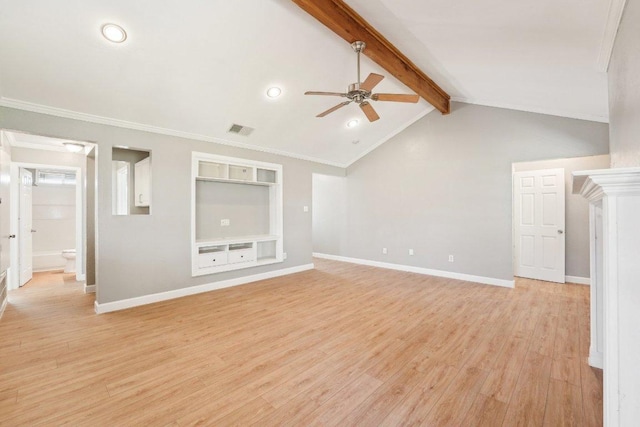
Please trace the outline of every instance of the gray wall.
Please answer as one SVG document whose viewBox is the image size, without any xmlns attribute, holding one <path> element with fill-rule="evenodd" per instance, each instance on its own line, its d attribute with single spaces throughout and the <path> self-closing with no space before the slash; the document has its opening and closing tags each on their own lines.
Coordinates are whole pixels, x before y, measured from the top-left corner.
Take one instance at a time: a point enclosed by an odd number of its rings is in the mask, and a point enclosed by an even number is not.
<svg viewBox="0 0 640 427">
<path fill-rule="evenodd" d="M 344 177 L 313 174 L 313 207 L 312 211 L 313 237 L 313 251 L 318 253 L 331 254 L 339 254 L 344 252 L 347 235 L 346 223 L 347 201 L 346 178 Z"/>
<path fill-rule="evenodd" d="M 311 226 L 311 212 L 303 213 L 303 205 L 311 206 L 312 172 L 344 175 L 343 169 L 291 158 L 205 142 L 115 127 L 0 107 L 0 128 L 19 130 L 62 138 L 98 143 L 97 174 L 98 178 L 97 263 L 97 302 L 103 303 L 275 270 L 312 263 Z M 204 152 L 282 164 L 284 180 L 284 248 L 289 258 L 282 263 L 193 278 L 191 272 L 190 224 L 191 220 L 191 151 Z M 153 207 L 151 215 L 115 216 L 111 214 L 111 152 L 114 145 L 129 146 L 153 152 L 152 169 L 152 193 Z"/>
<path fill-rule="evenodd" d="M 270 234 L 270 207 L 269 203 L 270 187 L 206 181 L 198 181 L 196 192 L 196 239 L 210 239 L 238 236 Z M 224 226 L 220 225 L 220 219 L 230 219 L 230 226 Z"/>
<path fill-rule="evenodd" d="M 608 128 L 605 124 L 495 108 L 453 103 L 451 115 L 443 116 L 434 112 L 414 124 L 348 168 L 347 179 L 346 241 L 342 250 L 332 254 L 344 256 L 509 280 L 513 278 L 512 263 L 512 164 L 516 162 L 608 154 Z M 454 255 L 455 263 L 448 263 L 448 254 Z M 383 247 L 389 248 L 387 256 L 380 253 Z M 410 248 L 415 250 L 415 256 L 407 255 Z"/>
<path fill-rule="evenodd" d="M 611 167 L 629 167 L 640 166 L 640 56 L 638 46 L 640 38 L 640 0 L 627 0 L 625 8 L 617 35 L 608 72 L 609 88 L 611 159 Z"/>
<path fill-rule="evenodd" d="M 572 194 L 572 171 L 603 169 L 609 168 L 610 160 L 610 155 L 595 156 L 520 163 L 514 163 L 514 172 L 563 168 L 565 172 L 565 240 L 566 247 L 565 256 L 565 267 L 566 275 L 586 278 L 590 277 L 589 206 L 587 199 L 577 194 Z"/>
</svg>

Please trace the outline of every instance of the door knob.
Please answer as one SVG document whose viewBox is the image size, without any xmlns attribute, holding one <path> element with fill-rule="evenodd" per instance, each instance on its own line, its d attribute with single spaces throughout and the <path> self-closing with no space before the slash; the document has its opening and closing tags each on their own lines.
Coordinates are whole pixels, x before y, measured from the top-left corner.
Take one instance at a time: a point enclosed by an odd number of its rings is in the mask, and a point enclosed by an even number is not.
<svg viewBox="0 0 640 427">
<path fill-rule="evenodd" d="M 14 238 L 17 236 L 14 234 L 12 234 L 7 237 L 10 239 Z"/>
<path fill-rule="evenodd" d="M 35 229 L 31 229 L 31 233 L 33 233 L 37 231 Z"/>
<path fill-rule="evenodd" d="M 559 234 L 563 234 L 563 230 L 558 230 L 557 233 Z"/>
</svg>

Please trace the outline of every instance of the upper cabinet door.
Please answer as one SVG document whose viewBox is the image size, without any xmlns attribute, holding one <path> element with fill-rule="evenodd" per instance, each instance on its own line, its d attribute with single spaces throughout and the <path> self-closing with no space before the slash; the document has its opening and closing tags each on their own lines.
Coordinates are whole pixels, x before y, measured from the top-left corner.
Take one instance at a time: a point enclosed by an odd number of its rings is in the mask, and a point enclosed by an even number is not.
<svg viewBox="0 0 640 427">
<path fill-rule="evenodd" d="M 151 168 L 150 157 L 148 157 L 135 164 L 134 177 L 135 205 L 137 207 L 149 207 L 151 203 Z"/>
</svg>

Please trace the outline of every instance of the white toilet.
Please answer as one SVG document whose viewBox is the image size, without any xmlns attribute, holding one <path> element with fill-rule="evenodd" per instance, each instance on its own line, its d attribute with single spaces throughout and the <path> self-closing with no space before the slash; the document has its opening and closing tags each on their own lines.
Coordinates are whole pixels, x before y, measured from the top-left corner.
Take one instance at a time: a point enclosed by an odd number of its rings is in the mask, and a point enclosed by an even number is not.
<svg viewBox="0 0 640 427">
<path fill-rule="evenodd" d="M 64 269 L 64 273 L 74 273 L 76 270 L 76 250 L 74 249 L 70 249 L 66 250 L 62 250 L 62 257 L 66 259 L 66 264 Z"/>
</svg>

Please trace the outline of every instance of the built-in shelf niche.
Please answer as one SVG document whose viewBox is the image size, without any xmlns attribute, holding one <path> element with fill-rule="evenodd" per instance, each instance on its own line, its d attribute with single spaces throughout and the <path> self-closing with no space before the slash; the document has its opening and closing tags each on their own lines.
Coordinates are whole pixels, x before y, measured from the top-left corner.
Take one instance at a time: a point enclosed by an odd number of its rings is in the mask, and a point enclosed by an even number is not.
<svg viewBox="0 0 640 427">
<path fill-rule="evenodd" d="M 192 167 L 192 276 L 198 276 L 274 263 L 283 262 L 282 209 L 282 165 L 194 152 Z"/>
<path fill-rule="evenodd" d="M 120 147 L 112 147 L 112 215 L 147 215 L 151 213 L 152 174 L 151 152 L 147 150 L 142 150 Z"/>
</svg>

